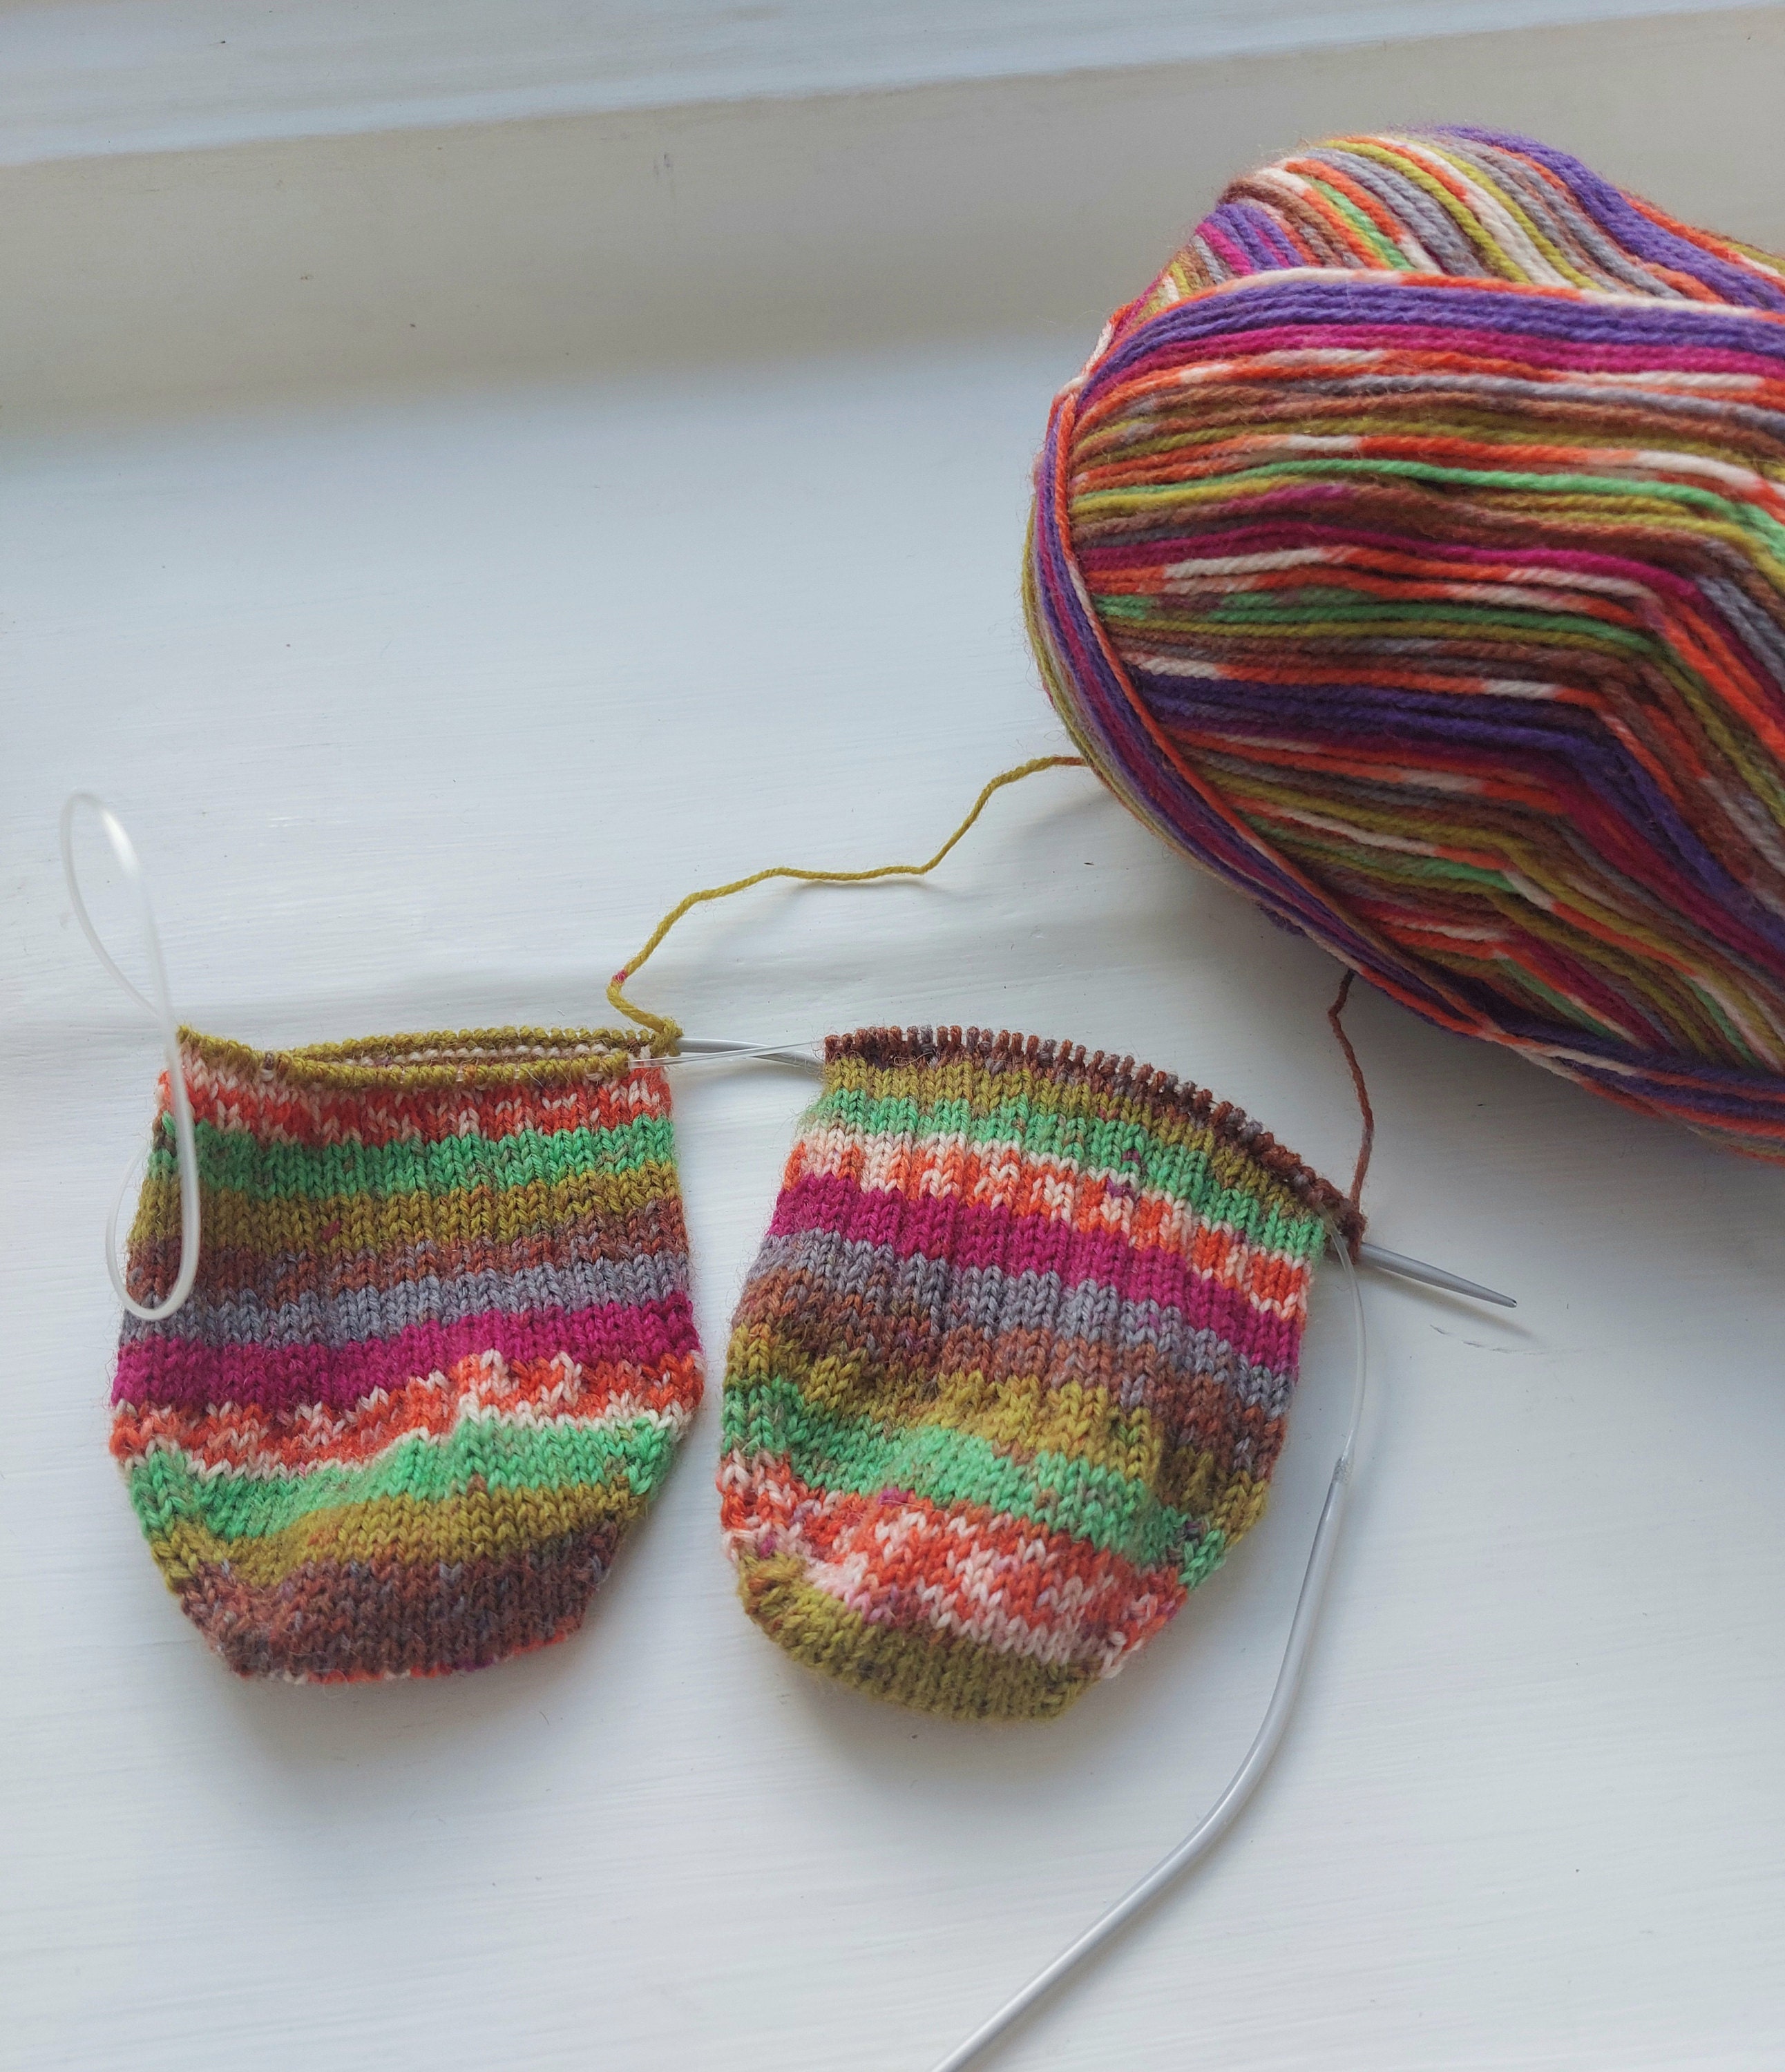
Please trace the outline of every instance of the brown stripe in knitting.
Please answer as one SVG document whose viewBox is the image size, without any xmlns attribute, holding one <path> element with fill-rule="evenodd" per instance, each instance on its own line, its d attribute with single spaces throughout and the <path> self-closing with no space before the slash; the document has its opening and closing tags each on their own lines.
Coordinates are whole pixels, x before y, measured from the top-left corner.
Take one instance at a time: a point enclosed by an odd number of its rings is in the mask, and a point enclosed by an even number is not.
<svg viewBox="0 0 1785 2072">
<path fill-rule="evenodd" d="M 443 1239 L 384 1252 L 351 1249 L 349 1232 L 324 1236 L 313 1253 L 268 1252 L 241 1244 L 202 1244 L 196 1294 L 199 1299 L 223 1300 L 247 1292 L 274 1305 L 315 1294 L 327 1297 L 364 1289 L 386 1289 L 433 1275 L 442 1280 L 487 1270 L 512 1274 L 535 1266 L 591 1261 L 624 1262 L 641 1256 L 687 1253 L 687 1239 L 681 1205 L 676 1197 L 661 1197 L 627 1215 L 597 1211 L 563 1219 L 541 1219 L 536 1229 L 504 1244 L 493 1236 L 455 1244 Z M 179 1268 L 180 1242 L 177 1234 L 137 1243 L 132 1248 L 133 1279 L 141 1262 L 150 1294 L 140 1297 L 152 1305 L 171 1288 Z"/>
<path fill-rule="evenodd" d="M 627 1528 L 625 1521 L 607 1521 L 582 1531 L 533 1544 L 511 1556 L 413 1567 L 397 1558 L 348 1567 L 309 1564 L 269 1592 L 245 1585 L 225 1564 L 207 1564 L 178 1591 L 182 1607 L 237 1674 L 334 1681 L 442 1673 L 487 1666 L 510 1655 L 550 1643 L 575 1630 Z"/>
</svg>

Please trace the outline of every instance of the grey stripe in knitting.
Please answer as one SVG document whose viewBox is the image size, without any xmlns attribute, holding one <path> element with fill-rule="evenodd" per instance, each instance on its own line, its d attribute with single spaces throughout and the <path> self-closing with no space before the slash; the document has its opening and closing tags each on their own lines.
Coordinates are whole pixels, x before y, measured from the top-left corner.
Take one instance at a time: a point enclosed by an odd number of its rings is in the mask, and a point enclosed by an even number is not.
<svg viewBox="0 0 1785 2072">
<path fill-rule="evenodd" d="M 420 1324 L 449 1323 L 489 1311 L 512 1315 L 553 1309 L 568 1311 L 656 1302 L 689 1293 L 686 1255 L 665 1251 L 618 1260 L 598 1260 L 542 1264 L 509 1274 L 491 1270 L 443 1279 L 430 1275 L 386 1288 L 357 1288 L 328 1294 L 315 1289 L 290 1302 L 269 1305 L 251 1293 L 235 1293 L 221 1302 L 207 1303 L 196 1294 L 173 1319 L 157 1326 L 125 1318 L 124 1338 L 158 1337 L 216 1346 L 236 1344 L 341 1346 L 370 1339 L 387 1338 Z"/>
<path fill-rule="evenodd" d="M 1242 1404 L 1276 1416 L 1287 1411 L 1294 1377 L 1244 1359 L 1220 1333 L 1192 1323 L 1180 1307 L 1153 1300 L 1125 1301 L 1107 1284 L 1088 1279 L 1067 1283 L 1057 1272 L 1010 1273 L 994 1266 L 953 1267 L 948 1260 L 898 1256 L 888 1248 L 816 1229 L 766 1239 L 751 1277 L 781 1271 L 807 1276 L 823 1290 L 829 1303 L 850 1302 L 849 1329 L 860 1333 L 870 1357 L 885 1358 L 887 1342 L 921 1331 L 936 1348 L 950 1333 L 969 1329 L 991 1340 L 1012 1333 L 1039 1333 L 1108 1348 L 1116 1360 L 1147 1355 L 1174 1372 L 1211 1376 Z M 1122 1388 L 1123 1405 L 1132 1409 L 1145 1397 L 1143 1372 Z M 1073 1378 L 1062 1370 L 1050 1375 L 1057 1383 Z M 877 1333 L 875 1323 L 897 1327 Z"/>
</svg>

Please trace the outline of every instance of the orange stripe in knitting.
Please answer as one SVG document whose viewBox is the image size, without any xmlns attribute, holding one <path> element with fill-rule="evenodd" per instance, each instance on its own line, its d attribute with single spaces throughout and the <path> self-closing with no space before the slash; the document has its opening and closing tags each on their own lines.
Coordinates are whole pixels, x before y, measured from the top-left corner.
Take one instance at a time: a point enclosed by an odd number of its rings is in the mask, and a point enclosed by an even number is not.
<svg viewBox="0 0 1785 2072">
<path fill-rule="evenodd" d="M 568 1359 L 500 1363 L 472 1357 L 456 1363 L 448 1375 L 419 1378 L 389 1396 L 380 1392 L 341 1416 L 319 1405 L 274 1418 L 252 1407 L 226 1407 L 197 1413 L 176 1408 L 121 1405 L 114 1416 L 110 1445 L 113 1455 L 127 1464 L 160 1445 L 179 1449 L 201 1471 L 297 1473 L 308 1467 L 360 1464 L 410 1434 L 445 1435 L 467 1415 L 482 1410 L 590 1419 L 601 1416 L 620 1400 L 635 1400 L 642 1411 L 685 1409 L 701 1395 L 700 1357 L 692 1355 L 647 1368 L 634 1363 L 608 1363 L 578 1370 Z"/>
<path fill-rule="evenodd" d="M 796 1548 L 808 1558 L 807 1581 L 826 1593 L 864 1610 L 895 1610 L 899 1624 L 983 1623 L 987 1610 L 1041 1634 L 1083 1628 L 1088 1651 L 1107 1652 L 1113 1630 L 1121 1632 L 1116 1654 L 1129 1653 L 1165 1625 L 1187 1594 L 1174 1567 L 1137 1568 L 1119 1554 L 978 1505 L 939 1506 L 909 1491 L 890 1490 L 868 1496 L 828 1491 L 798 1477 L 786 1456 L 756 1456 L 746 1462 L 734 1456 L 721 1467 L 721 1525 L 736 1552 L 765 1555 Z"/>
<path fill-rule="evenodd" d="M 195 1119 L 224 1131 L 246 1132 L 264 1141 L 314 1145 L 353 1141 L 376 1147 L 401 1141 L 442 1141 L 469 1130 L 492 1140 L 522 1130 L 609 1129 L 669 1112 L 669 1090 L 660 1072 L 643 1068 L 621 1079 L 586 1082 L 562 1087 L 524 1087 L 508 1093 L 470 1087 L 459 1092 L 430 1088 L 347 1094 L 294 1089 L 275 1079 L 258 1085 L 214 1067 L 188 1050 L 185 1064 Z"/>
</svg>

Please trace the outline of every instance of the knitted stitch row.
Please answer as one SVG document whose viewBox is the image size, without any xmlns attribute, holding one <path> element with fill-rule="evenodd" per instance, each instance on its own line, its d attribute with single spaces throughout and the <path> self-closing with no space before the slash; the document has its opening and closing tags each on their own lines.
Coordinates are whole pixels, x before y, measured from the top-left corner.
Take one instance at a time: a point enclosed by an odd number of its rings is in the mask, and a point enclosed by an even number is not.
<svg viewBox="0 0 1785 2072">
<path fill-rule="evenodd" d="M 236 1671 L 333 1681 L 473 1668 L 568 1634 L 664 1471 L 702 1388 L 665 1076 L 628 1038 L 524 1031 L 393 1038 L 268 1054 L 183 1031 L 180 1041 L 197 1139 L 203 1245 L 192 1297 L 167 1322 L 125 1320 L 117 1368 L 112 1444 L 154 1556 L 183 1608 Z M 130 1291 L 149 1305 L 163 1299 L 179 1269 L 180 1208 L 167 1079 L 129 1255 Z"/>
<path fill-rule="evenodd" d="M 1362 1224 L 1351 1205 L 1238 1111 L 1167 1075 L 1068 1045 L 955 1029 L 866 1031 L 829 1038 L 823 1093 L 803 1122 L 767 1236 L 749 1276 L 732 1329 L 722 1408 L 722 1519 L 749 1614 L 795 1657 L 850 1684 L 932 1712 L 967 1719 L 1054 1715 L 1156 1633 L 1261 1512 L 1296 1374 L 1311 1267 L 1332 1224 L 1355 1240 Z"/>
<path fill-rule="evenodd" d="M 1116 315 L 1087 369 L 1056 401 L 1040 463 L 1026 587 L 1034 644 L 1054 701 L 1088 758 L 1158 831 L 1432 1021 L 1504 1044 L 1624 1104 L 1672 1116 L 1737 1148 L 1785 1157 L 1785 262 L 1678 222 L 1540 144 L 1480 131 L 1452 130 L 1324 143 L 1236 182 L 1144 294 Z"/>
</svg>

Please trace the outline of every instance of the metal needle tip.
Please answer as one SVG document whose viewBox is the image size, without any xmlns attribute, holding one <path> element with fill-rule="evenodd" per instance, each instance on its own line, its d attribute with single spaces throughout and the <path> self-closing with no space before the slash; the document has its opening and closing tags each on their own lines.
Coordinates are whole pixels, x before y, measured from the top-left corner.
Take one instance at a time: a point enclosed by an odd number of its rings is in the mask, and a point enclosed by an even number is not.
<svg viewBox="0 0 1785 2072">
<path fill-rule="evenodd" d="M 1518 1306 L 1514 1298 L 1435 1266 L 1366 1242 L 1358 1246 L 1359 1264 L 1442 1289 L 1511 1309 Z M 684 1036 L 679 1040 L 678 1054 L 684 1058 L 752 1058 L 794 1066 L 808 1071 L 822 1071 L 823 1061 L 814 1048 L 800 1045 L 758 1045 L 729 1039 Z"/>
<path fill-rule="evenodd" d="M 1365 1241 L 1358 1246 L 1357 1258 L 1360 1264 L 1452 1293 L 1455 1293 L 1509 1309 L 1517 1307 L 1516 1298 L 1430 1264 Z"/>
</svg>

